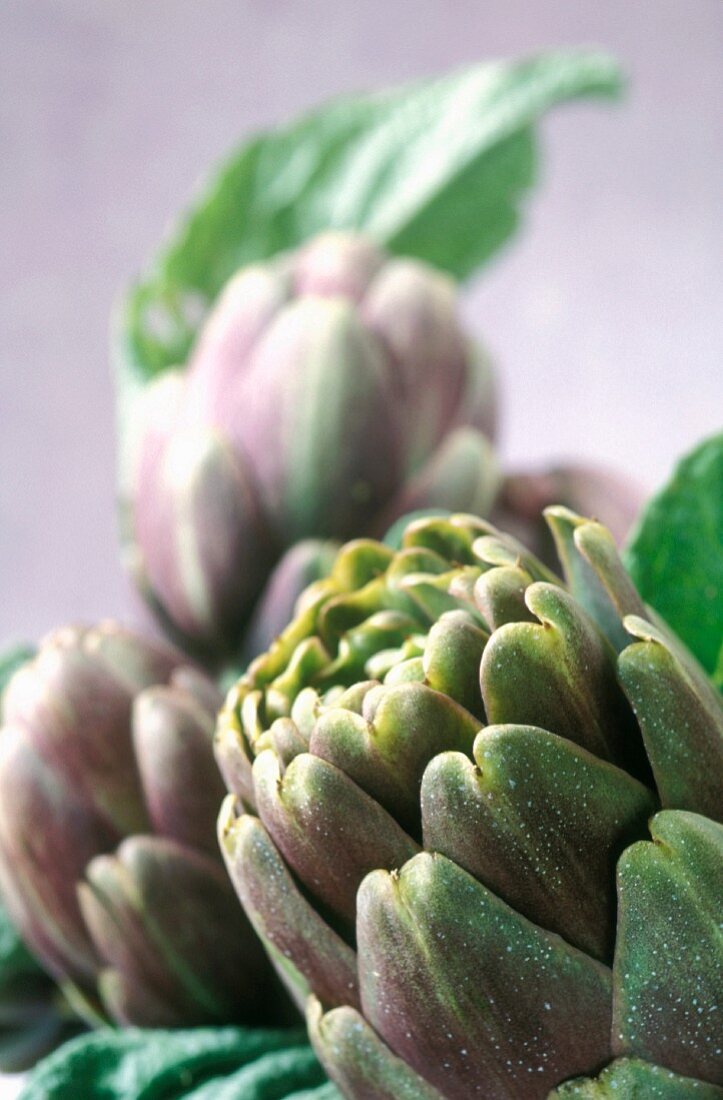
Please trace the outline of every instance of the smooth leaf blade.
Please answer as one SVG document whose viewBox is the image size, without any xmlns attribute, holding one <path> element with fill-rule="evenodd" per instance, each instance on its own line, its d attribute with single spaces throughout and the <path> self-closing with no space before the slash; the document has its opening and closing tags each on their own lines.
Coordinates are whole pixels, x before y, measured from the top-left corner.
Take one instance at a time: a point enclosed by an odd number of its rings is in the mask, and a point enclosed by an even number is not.
<svg viewBox="0 0 723 1100">
<path fill-rule="evenodd" d="M 723 436 L 723 431 L 703 442 L 680 461 L 668 483 L 648 504 L 635 530 L 625 553 L 626 564 L 643 599 L 658 611 L 696 656 L 708 673 L 718 678 L 719 686 L 723 686 L 723 545 Z"/>
<path fill-rule="evenodd" d="M 530 127 L 512 134 L 487 151 L 483 163 L 473 163 L 448 185 L 439 200 L 425 207 L 386 244 L 399 255 L 415 255 L 423 257 L 460 278 L 469 276 L 495 254 L 516 231 L 520 222 L 520 204 L 537 179 L 537 149 L 534 130 Z"/>
<path fill-rule="evenodd" d="M 619 68 L 609 56 L 591 51 L 572 51 L 512 62 L 483 63 L 452 74 L 382 93 L 336 100 L 281 128 L 252 138 L 223 166 L 154 261 L 148 274 L 130 290 L 119 317 L 118 352 L 125 380 L 140 382 L 185 359 L 202 315 L 225 282 L 240 265 L 268 258 L 325 228 L 362 229 L 395 252 L 416 256 L 464 278 L 497 250 L 516 227 L 520 199 L 535 179 L 533 125 L 553 105 L 583 95 L 614 96 L 622 86 Z"/>
</svg>

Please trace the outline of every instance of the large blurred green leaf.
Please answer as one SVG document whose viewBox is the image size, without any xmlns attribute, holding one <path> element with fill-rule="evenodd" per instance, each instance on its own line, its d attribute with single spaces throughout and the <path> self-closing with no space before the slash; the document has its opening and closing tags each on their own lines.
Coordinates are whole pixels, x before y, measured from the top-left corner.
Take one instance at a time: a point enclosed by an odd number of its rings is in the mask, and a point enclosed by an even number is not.
<svg viewBox="0 0 723 1100">
<path fill-rule="evenodd" d="M 723 684 L 723 432 L 705 441 L 680 461 L 668 483 L 647 505 L 624 553 L 626 564 L 643 598 L 662 615 L 722 688 Z"/>
<path fill-rule="evenodd" d="M 213 178 L 178 225 L 142 279 L 128 292 L 119 317 L 117 353 L 124 382 L 141 383 L 164 369 L 184 361 L 201 317 L 227 279 L 242 264 L 266 258 L 328 227 L 364 229 L 394 252 L 420 257 L 464 278 L 504 243 L 517 224 L 519 203 L 535 176 L 534 122 L 554 104 L 583 95 L 613 96 L 620 90 L 620 69 L 610 57 L 590 51 L 552 54 L 522 61 L 483 63 L 438 79 L 420 82 L 378 94 L 338 99 L 283 127 L 257 136 L 242 145 Z"/>
<path fill-rule="evenodd" d="M 39 1065 L 29 1078 L 19 1100 L 65 1100 L 69 1097 L 81 1097 L 85 1100 L 142 1100 L 247 1100 L 341 1100 L 336 1089 L 325 1081 L 325 1076 L 302 1032 L 248 1030 L 228 1027 L 168 1031 L 103 1029 L 70 1042 Z"/>
</svg>

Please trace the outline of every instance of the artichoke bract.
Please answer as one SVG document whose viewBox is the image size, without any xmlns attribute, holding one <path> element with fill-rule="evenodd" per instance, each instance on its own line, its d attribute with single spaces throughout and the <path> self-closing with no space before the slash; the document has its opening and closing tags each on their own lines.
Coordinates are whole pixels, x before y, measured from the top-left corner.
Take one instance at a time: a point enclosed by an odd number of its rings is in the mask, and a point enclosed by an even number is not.
<svg viewBox="0 0 723 1100">
<path fill-rule="evenodd" d="M 144 640 L 111 622 L 88 628 L 66 627 L 43 640 L 35 657 L 14 674 L 5 691 L 0 742 L 0 890 L 14 922 L 28 947 L 56 978 L 69 999 L 90 1022 L 104 1017 L 122 1023 L 163 1026 L 269 1019 L 273 973 L 230 887 L 217 847 L 214 824 L 223 790 L 213 756 L 212 737 L 219 700 L 216 685 L 172 650 Z"/>
<path fill-rule="evenodd" d="M 556 567 L 557 557 L 552 534 L 544 518 L 545 508 L 561 503 L 574 512 L 593 516 L 607 527 L 619 546 L 624 543 L 643 506 L 644 496 L 641 486 L 629 477 L 602 465 L 574 463 L 557 463 L 543 468 L 512 471 L 502 479 L 494 506 L 488 517 L 493 524 L 519 540 L 540 559 L 552 568 Z"/>
<path fill-rule="evenodd" d="M 450 278 L 418 260 L 391 258 L 363 236 L 338 232 L 317 236 L 297 251 L 242 270 L 229 281 L 204 323 L 187 366 L 160 375 L 144 392 L 137 413 L 127 521 L 128 561 L 142 592 L 176 640 L 202 654 L 219 657 L 237 654 L 247 619 L 275 563 L 296 541 L 382 533 L 394 517 L 427 506 L 487 511 L 494 493 L 496 477 L 488 440 L 495 424 L 491 372 L 486 357 L 468 340 L 457 318 L 455 286 Z"/>
<path fill-rule="evenodd" d="M 720 930 L 723 840 L 723 713 L 719 697 L 691 655 L 639 599 L 606 528 L 559 506 L 546 511 L 564 569 L 564 582 L 511 537 L 469 514 L 410 522 L 398 551 L 366 539 L 342 547 L 330 576 L 308 589 L 297 617 L 231 690 L 217 728 L 217 756 L 229 789 L 218 824 L 222 850 L 243 906 L 306 1014 L 316 1052 L 347 1098 L 528 1100 L 560 1087 L 559 1096 L 714 1097 L 723 1073 L 718 1006 L 723 978 Z"/>
</svg>

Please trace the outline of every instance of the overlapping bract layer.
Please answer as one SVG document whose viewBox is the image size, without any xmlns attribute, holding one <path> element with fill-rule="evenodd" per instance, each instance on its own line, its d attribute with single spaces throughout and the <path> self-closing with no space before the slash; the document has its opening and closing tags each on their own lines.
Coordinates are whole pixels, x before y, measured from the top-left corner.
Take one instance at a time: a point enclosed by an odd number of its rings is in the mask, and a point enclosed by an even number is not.
<svg viewBox="0 0 723 1100">
<path fill-rule="evenodd" d="M 212 682 L 170 650 L 147 642 L 109 622 L 90 629 L 66 628 L 45 639 L 36 657 L 14 675 L 4 696 L 4 724 L 0 731 L 0 884 L 11 913 L 27 944 L 86 1015 L 106 1015 L 119 1022 L 159 1026 L 240 1020 L 257 1022 L 265 1012 L 270 970 L 230 887 L 217 851 L 214 823 L 222 790 L 210 745 L 219 698 Z"/>
<path fill-rule="evenodd" d="M 382 531 L 396 516 L 417 507 L 487 509 L 497 481 L 487 442 L 495 421 L 490 366 L 459 326 L 453 281 L 419 261 L 392 259 L 362 235 L 329 232 L 276 260 L 242 269 L 226 287 L 205 323 L 186 369 L 163 374 L 147 391 L 137 425 L 140 444 L 129 489 L 131 561 L 143 592 L 177 636 L 213 655 L 235 653 L 248 617 L 274 562 L 296 541 L 307 538 L 341 538 Z"/>
<path fill-rule="evenodd" d="M 567 580 L 563 582 L 512 539 L 471 516 L 416 521 L 407 528 L 400 552 L 366 540 L 342 548 L 331 575 L 306 591 L 298 617 L 232 690 L 218 724 L 217 755 L 230 792 L 220 819 L 221 845 L 240 898 L 286 980 L 301 999 L 311 992 L 308 1020 L 317 1051 L 346 1096 L 357 1098 L 436 1097 L 512 1100 L 539 1097 L 566 1081 L 564 1096 L 605 1095 L 600 1090 L 629 1080 L 666 1098 L 665 1081 L 679 1081 L 682 1095 L 714 1096 L 723 1071 L 716 1006 L 723 979 L 720 925 L 723 794 L 723 714 L 718 697 L 695 662 L 642 604 L 620 563 L 607 530 L 559 507 L 547 512 Z"/>
</svg>

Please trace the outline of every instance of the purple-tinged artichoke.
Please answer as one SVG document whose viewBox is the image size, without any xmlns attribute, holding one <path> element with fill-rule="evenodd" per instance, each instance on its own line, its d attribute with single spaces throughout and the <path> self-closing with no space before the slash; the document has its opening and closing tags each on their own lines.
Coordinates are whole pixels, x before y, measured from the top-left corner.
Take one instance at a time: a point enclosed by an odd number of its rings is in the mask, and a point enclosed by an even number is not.
<svg viewBox="0 0 723 1100">
<path fill-rule="evenodd" d="M 95 1015 L 126 1024 L 171 1026 L 234 1021 L 258 1023 L 269 1018 L 272 972 L 228 882 L 216 843 L 215 820 L 223 790 L 211 749 L 218 698 L 216 686 L 175 652 L 144 640 L 110 622 L 88 629 L 67 627 L 44 639 L 35 658 L 14 674 L 4 694 L 4 724 L 0 730 L 0 887 L 13 921 L 29 947 L 89 1020 Z"/>
<path fill-rule="evenodd" d="M 298 611 L 305 592 L 317 581 L 322 580 L 331 572 L 339 547 L 338 542 L 307 539 L 296 543 L 286 552 L 272 573 L 260 598 L 256 605 L 245 634 L 241 657 L 243 665 L 247 665 L 250 661 L 269 647 Z"/>
<path fill-rule="evenodd" d="M 452 279 L 418 261 L 391 258 L 364 237 L 341 232 L 319 235 L 297 251 L 241 270 L 226 286 L 203 326 L 186 368 L 165 373 L 146 390 L 136 424 L 138 439 L 128 493 L 128 559 L 142 591 L 172 636 L 195 652 L 218 658 L 237 656 L 247 621 L 275 562 L 298 540 L 380 535 L 396 517 L 416 508 L 436 507 L 487 512 L 497 479 L 488 441 L 495 422 L 490 366 L 460 327 Z"/>
<path fill-rule="evenodd" d="M 26 1069 L 79 1029 L 79 1022 L 54 981 L 30 953 L 10 920 L 0 894 L 0 1073 L 15 1073 Z M 32 657 L 33 651 L 27 647 L 19 646 L 0 656 L 0 697 L 13 672 Z"/>
<path fill-rule="evenodd" d="M 565 573 L 565 584 L 512 538 L 470 515 L 411 522 L 399 551 L 364 539 L 342 547 L 331 575 L 308 592 L 293 623 L 232 689 L 217 726 L 217 756 L 230 790 L 218 822 L 222 850 L 243 905 L 300 1003 L 308 998 L 307 1017 L 316 1051 L 345 1096 L 357 1100 L 538 1100 L 557 1088 L 559 1097 L 637 1096 L 664 1100 L 720 1097 L 723 1074 L 720 1022 L 723 964 L 720 926 L 723 884 L 723 715 L 720 698 L 694 659 L 640 601 L 606 528 L 558 506 L 547 513 Z"/>
<path fill-rule="evenodd" d="M 577 463 L 559 463 L 546 468 L 529 471 L 517 471 L 503 477 L 490 519 L 496 527 L 514 536 L 546 564 L 554 569 L 556 562 L 555 544 L 549 526 L 545 523 L 544 512 L 547 507 L 562 504 L 577 513 L 595 518 L 609 530 L 618 545 L 623 543 L 642 509 L 644 494 L 641 486 L 628 477 L 603 466 Z"/>
</svg>

